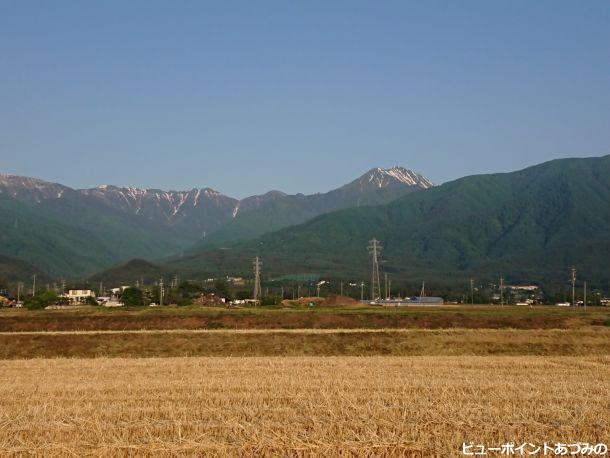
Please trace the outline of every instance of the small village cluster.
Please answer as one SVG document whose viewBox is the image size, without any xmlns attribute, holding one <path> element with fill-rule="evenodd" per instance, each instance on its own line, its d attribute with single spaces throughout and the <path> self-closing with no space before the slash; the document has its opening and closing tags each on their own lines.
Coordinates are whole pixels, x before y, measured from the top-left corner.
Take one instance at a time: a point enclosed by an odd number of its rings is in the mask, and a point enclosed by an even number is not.
<svg viewBox="0 0 610 458">
<path fill-rule="evenodd" d="M 378 290 L 380 294 L 374 301 L 365 296 L 365 282 L 333 282 L 326 280 L 310 282 L 302 286 L 276 286 L 272 288 L 261 288 L 259 283 L 256 291 L 252 291 L 252 282 L 241 277 L 228 276 L 221 278 L 209 278 L 199 283 L 199 287 L 188 292 L 186 299 L 180 305 L 192 304 L 198 306 L 253 306 L 263 304 L 263 298 L 274 298 L 278 301 L 301 301 L 308 298 L 313 299 L 304 303 L 318 304 L 315 299 L 332 296 L 344 297 L 364 304 L 391 307 L 415 305 L 426 306 L 436 306 L 446 304 L 485 304 L 528 306 L 547 304 L 563 307 L 576 306 L 584 306 L 584 298 L 550 303 L 545 298 L 541 288 L 535 285 L 504 285 L 500 292 L 493 292 L 497 285 L 488 285 L 488 302 L 481 301 L 477 296 L 485 286 L 472 287 L 470 294 L 464 295 L 462 301 L 446 300 L 440 297 L 426 296 L 424 284 L 419 295 L 407 296 L 391 293 L 388 281 Z M 171 292 L 178 290 L 177 277 L 165 287 L 162 280 L 145 285 L 139 280 L 133 285 L 124 285 L 106 289 L 100 284 L 98 291 L 90 288 L 68 289 L 64 292 L 55 288 L 40 289 L 33 294 L 31 289 L 26 292 L 21 287 L 16 294 L 10 294 L 8 290 L 0 290 L 0 306 L 20 308 L 26 306 L 26 301 L 36 295 L 41 296 L 50 291 L 55 293 L 53 301 L 43 307 L 49 309 L 59 309 L 77 306 L 97 305 L 107 307 L 120 307 L 126 305 L 124 299 L 130 291 L 137 290 L 142 294 L 142 302 L 137 305 L 154 306 L 176 304 L 176 297 Z M 610 298 L 600 296 L 595 299 L 597 305 L 610 306 Z M 215 287 L 219 282 L 228 286 L 227 290 L 222 291 Z M 189 282 L 192 286 L 198 282 Z"/>
</svg>

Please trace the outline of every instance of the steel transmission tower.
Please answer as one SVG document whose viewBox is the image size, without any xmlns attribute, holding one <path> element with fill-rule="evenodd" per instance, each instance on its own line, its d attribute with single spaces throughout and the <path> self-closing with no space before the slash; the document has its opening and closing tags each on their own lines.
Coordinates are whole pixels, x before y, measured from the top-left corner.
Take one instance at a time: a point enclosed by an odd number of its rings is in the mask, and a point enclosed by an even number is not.
<svg viewBox="0 0 610 458">
<path fill-rule="evenodd" d="M 371 289 L 371 300 L 375 301 L 381 298 L 380 278 L 379 271 L 379 263 L 382 247 L 377 239 L 373 238 L 369 243 L 367 247 L 368 252 L 372 259 Z"/>
<path fill-rule="evenodd" d="M 253 260 L 254 272 L 254 284 L 253 299 L 256 300 L 260 298 L 261 294 L 260 276 L 262 263 L 258 256 Z"/>
<path fill-rule="evenodd" d="M 571 269 L 571 273 L 572 293 L 572 306 L 575 306 L 575 293 L 576 273 L 576 269 L 574 267 Z"/>
<path fill-rule="evenodd" d="M 162 306 L 163 306 L 164 287 L 163 278 L 161 278 L 159 284 L 159 293 L 160 301 L 159 305 Z"/>
</svg>

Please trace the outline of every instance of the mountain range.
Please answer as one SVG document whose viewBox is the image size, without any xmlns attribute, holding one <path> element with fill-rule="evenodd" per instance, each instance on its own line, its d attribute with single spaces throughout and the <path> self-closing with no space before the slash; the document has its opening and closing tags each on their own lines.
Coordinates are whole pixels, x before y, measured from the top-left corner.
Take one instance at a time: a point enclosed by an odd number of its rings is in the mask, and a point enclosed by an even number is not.
<svg viewBox="0 0 610 458">
<path fill-rule="evenodd" d="M 178 272 L 187 277 L 212 273 L 249 275 L 253 256 L 262 256 L 266 278 L 277 278 L 287 274 L 312 274 L 350 279 L 367 279 L 370 275 L 370 260 L 365 248 L 372 238 L 377 238 L 382 244 L 382 270 L 396 279 L 427 280 L 465 284 L 470 276 L 495 282 L 503 274 L 507 281 L 566 284 L 571 266 L 576 267 L 580 278 L 587 278 L 591 284 L 610 289 L 610 156 L 596 158 L 555 160 L 516 172 L 470 176 L 401 197 L 387 204 L 363 208 L 350 208 L 321 215 L 303 223 L 220 249 L 206 250 L 163 263 L 163 268 L 169 272 Z"/>
<path fill-rule="evenodd" d="M 224 195 L 210 188 L 194 189 L 186 191 L 168 191 L 104 185 L 88 189 L 76 189 L 38 179 L 11 175 L 0 175 L 0 255 L 5 267 L 14 259 L 30 263 L 50 275 L 82 278 L 100 270 L 134 258 L 154 260 L 185 252 L 195 252 L 245 240 L 292 225 L 298 224 L 318 215 L 339 209 L 386 203 L 411 192 L 431 188 L 433 184 L 424 176 L 400 167 L 373 169 L 346 185 L 326 193 L 288 195 L 277 190 L 239 200 Z"/>
<path fill-rule="evenodd" d="M 288 195 L 275 191 L 241 200 L 233 199 L 209 189 L 178 192 L 102 186 L 84 191 L 26 178 L 1 176 L 0 186 L 0 265 L 19 260 L 19 273 L 23 274 L 27 261 L 48 274 L 84 277 L 99 270 L 91 279 L 108 282 L 131 282 L 143 277 L 146 282 L 175 274 L 190 280 L 222 275 L 251 276 L 252 257 L 262 256 L 265 280 L 302 276 L 364 281 L 370 276 L 370 259 L 365 247 L 372 238 L 377 238 L 383 247 L 381 269 L 396 281 L 432 281 L 445 284 L 465 284 L 470 277 L 493 282 L 503 275 L 507 282 L 566 284 L 572 267 L 593 286 L 610 290 L 610 156 L 588 158 L 555 160 L 514 172 L 469 176 L 436 186 L 422 176 L 401 168 L 373 169 L 347 185 L 324 194 Z"/>
</svg>

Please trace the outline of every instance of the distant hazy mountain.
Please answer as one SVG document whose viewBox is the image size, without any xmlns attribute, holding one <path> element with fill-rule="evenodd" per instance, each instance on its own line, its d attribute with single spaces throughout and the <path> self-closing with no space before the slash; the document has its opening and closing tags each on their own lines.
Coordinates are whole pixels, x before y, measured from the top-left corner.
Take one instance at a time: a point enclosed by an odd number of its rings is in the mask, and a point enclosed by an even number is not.
<svg viewBox="0 0 610 458">
<path fill-rule="evenodd" d="M 97 273 L 88 279 L 94 283 L 103 282 L 108 285 L 133 285 L 138 283 L 150 285 L 165 277 L 168 282 L 172 274 L 166 271 L 160 266 L 148 261 L 139 259 L 133 259 L 128 262 Z"/>
<path fill-rule="evenodd" d="M 288 195 L 275 190 L 263 195 L 251 197 L 238 201 L 232 211 L 232 219 L 220 229 L 198 242 L 191 251 L 213 248 L 237 241 L 251 238 L 286 227 L 299 224 L 321 214 L 344 208 L 386 203 L 411 192 L 430 188 L 434 185 L 428 179 L 421 175 L 401 167 L 394 167 L 386 170 L 378 168 L 369 171 L 357 179 L 339 188 L 326 193 Z"/>
<path fill-rule="evenodd" d="M 80 277 L 133 258 L 156 259 L 180 253 L 196 244 L 205 247 L 250 238 L 294 224 L 301 223 L 314 216 L 340 208 L 386 202 L 410 192 L 433 186 L 426 178 L 408 170 L 397 167 L 388 170 L 374 169 L 348 185 L 327 193 L 310 195 L 289 195 L 276 191 L 239 200 L 227 196 L 208 188 L 185 191 L 167 191 L 103 185 L 96 188 L 77 190 L 65 186 L 36 179 L 11 175 L 0 175 L 0 254 L 27 261 L 53 275 Z"/>
<path fill-rule="evenodd" d="M 233 210 L 237 204 L 237 200 L 208 188 L 185 191 L 164 191 L 156 189 L 143 189 L 103 185 L 92 189 L 79 190 L 78 192 L 102 204 L 147 223 L 150 226 L 166 227 L 174 237 L 179 237 L 183 248 L 199 239 L 205 234 L 214 232 L 231 220 Z"/>
<path fill-rule="evenodd" d="M 9 283 L 20 281 L 24 282 L 25 290 L 31 287 L 33 280 L 33 276 L 36 275 L 36 280 L 40 286 L 50 281 L 50 277 L 40 270 L 24 261 L 0 255 L 0 288 L 4 287 Z"/>
<path fill-rule="evenodd" d="M 365 247 L 370 238 L 377 237 L 383 246 L 383 270 L 400 279 L 463 282 L 470 276 L 493 280 L 504 274 L 508 281 L 540 281 L 567 282 L 569 268 L 575 265 L 581 277 L 607 287 L 610 276 L 610 155 L 599 158 L 557 160 L 511 173 L 471 176 L 420 192 L 407 195 L 388 204 L 374 207 L 352 208 L 322 215 L 297 226 L 291 227 L 222 249 L 194 254 L 165 264 L 166 270 L 188 276 L 205 275 L 211 272 L 239 275 L 250 274 L 251 257 L 262 255 L 267 276 L 303 273 L 318 273 L 325 276 L 367 279 L 370 263 Z"/>
</svg>

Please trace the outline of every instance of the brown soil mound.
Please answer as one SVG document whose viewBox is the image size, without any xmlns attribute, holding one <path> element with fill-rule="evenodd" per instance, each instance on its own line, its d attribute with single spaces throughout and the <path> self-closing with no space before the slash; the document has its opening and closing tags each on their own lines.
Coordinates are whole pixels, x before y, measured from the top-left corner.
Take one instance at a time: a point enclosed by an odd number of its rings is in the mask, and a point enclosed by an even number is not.
<svg viewBox="0 0 610 458">
<path fill-rule="evenodd" d="M 350 297 L 337 295 L 332 295 L 325 298 L 320 302 L 316 305 L 326 306 L 333 307 L 331 306 L 348 307 L 366 307 L 366 304 L 363 304 L 356 300 Z"/>
<path fill-rule="evenodd" d="M 363 304 L 355 300 L 350 297 L 337 295 L 332 295 L 327 297 L 303 297 L 296 300 L 284 300 L 281 304 L 285 306 L 302 305 L 308 305 L 313 302 L 316 306 L 329 307 L 366 307 L 366 304 Z"/>
</svg>

